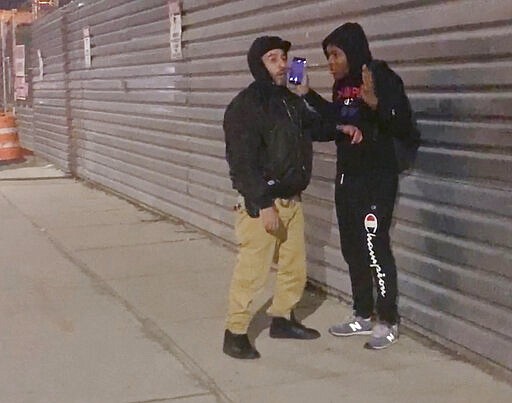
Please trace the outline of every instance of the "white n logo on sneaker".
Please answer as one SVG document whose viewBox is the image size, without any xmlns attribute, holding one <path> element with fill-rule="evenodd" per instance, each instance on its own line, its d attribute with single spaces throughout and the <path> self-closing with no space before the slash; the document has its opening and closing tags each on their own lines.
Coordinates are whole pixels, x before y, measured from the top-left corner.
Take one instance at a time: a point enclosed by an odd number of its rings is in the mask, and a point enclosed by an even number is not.
<svg viewBox="0 0 512 403">
<path fill-rule="evenodd" d="M 391 333 L 386 337 L 387 339 L 390 343 L 394 341 L 395 340 L 395 336 Z"/>
<path fill-rule="evenodd" d="M 362 327 L 359 322 L 355 321 L 357 322 L 350 323 L 349 325 L 354 333 L 355 332 L 358 330 L 362 330 Z"/>
</svg>

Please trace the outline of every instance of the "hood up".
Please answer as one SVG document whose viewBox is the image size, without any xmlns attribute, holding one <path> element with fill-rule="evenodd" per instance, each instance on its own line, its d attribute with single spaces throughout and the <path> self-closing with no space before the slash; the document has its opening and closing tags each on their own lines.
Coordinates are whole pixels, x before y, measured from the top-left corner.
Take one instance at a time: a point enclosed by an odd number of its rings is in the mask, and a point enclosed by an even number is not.
<svg viewBox="0 0 512 403">
<path fill-rule="evenodd" d="M 324 53 L 328 58 L 327 50 L 326 49 L 328 45 L 333 45 L 343 50 L 347 58 L 349 66 L 349 76 L 346 78 L 352 81 L 361 81 L 361 69 L 364 64 L 368 65 L 372 60 L 372 56 L 369 47 L 369 43 L 362 27 L 357 23 L 348 22 L 335 29 L 323 40 L 322 45 Z"/>
</svg>

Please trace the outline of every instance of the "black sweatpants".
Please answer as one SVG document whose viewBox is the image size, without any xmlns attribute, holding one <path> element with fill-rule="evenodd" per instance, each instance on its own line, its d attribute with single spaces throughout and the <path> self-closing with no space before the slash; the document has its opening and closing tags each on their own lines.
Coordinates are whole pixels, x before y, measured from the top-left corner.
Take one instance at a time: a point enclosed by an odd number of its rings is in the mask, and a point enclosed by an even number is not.
<svg viewBox="0 0 512 403">
<path fill-rule="evenodd" d="M 374 308 L 373 288 L 375 284 L 377 294 L 376 309 L 379 319 L 392 325 L 398 321 L 397 304 L 397 275 L 395 261 L 391 250 L 389 233 L 398 185 L 398 175 L 393 173 L 372 172 L 357 175 L 339 174 L 336 179 L 335 199 L 340 235 L 342 254 L 349 267 L 353 297 L 353 307 L 356 315 L 366 318 L 372 315 Z"/>
</svg>

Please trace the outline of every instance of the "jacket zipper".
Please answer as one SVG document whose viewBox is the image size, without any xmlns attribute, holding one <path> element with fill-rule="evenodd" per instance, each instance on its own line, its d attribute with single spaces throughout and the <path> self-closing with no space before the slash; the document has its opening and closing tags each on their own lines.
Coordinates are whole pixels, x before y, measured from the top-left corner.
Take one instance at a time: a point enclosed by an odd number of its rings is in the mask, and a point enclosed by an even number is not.
<svg viewBox="0 0 512 403">
<path fill-rule="evenodd" d="M 297 126 L 297 127 L 299 131 L 299 138 L 300 140 L 303 137 L 302 132 L 302 128 L 300 123 L 298 124 L 294 121 L 288 106 L 285 99 L 281 99 L 284 105 L 291 122 L 293 125 Z M 302 160 L 303 156 L 301 148 L 302 146 L 303 145 L 299 142 L 296 153 L 298 160 Z M 305 167 L 302 163 L 301 166 L 302 171 L 305 171 Z"/>
<path fill-rule="evenodd" d="M 292 123 L 294 123 L 293 119 L 287 104 L 285 100 L 283 98 L 282 101 L 284 105 L 288 115 Z"/>
</svg>

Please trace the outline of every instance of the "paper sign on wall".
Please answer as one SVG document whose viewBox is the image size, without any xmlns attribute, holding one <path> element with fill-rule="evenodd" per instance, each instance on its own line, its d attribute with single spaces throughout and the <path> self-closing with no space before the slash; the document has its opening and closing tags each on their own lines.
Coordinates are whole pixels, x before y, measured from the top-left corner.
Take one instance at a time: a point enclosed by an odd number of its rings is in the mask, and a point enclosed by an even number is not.
<svg viewBox="0 0 512 403">
<path fill-rule="evenodd" d="M 84 59 L 85 67 L 87 68 L 91 68 L 92 63 L 91 62 L 91 48 L 90 35 L 90 31 L 89 27 L 84 27 L 83 30 L 84 51 Z"/>
<path fill-rule="evenodd" d="M 42 54 L 40 49 L 37 50 L 37 51 L 39 66 L 39 80 L 42 81 L 43 79 L 44 71 L 44 66 Z"/>
<path fill-rule="evenodd" d="M 182 24 L 180 4 L 179 1 L 173 0 L 169 2 L 170 37 L 171 59 L 172 60 L 182 59 Z"/>
<path fill-rule="evenodd" d="M 28 84 L 25 79 L 25 77 L 23 77 L 19 76 L 15 77 L 15 100 L 26 100 L 28 95 Z"/>
<path fill-rule="evenodd" d="M 25 45 L 16 45 L 14 49 L 14 62 L 15 76 L 18 77 L 25 77 Z"/>
</svg>

